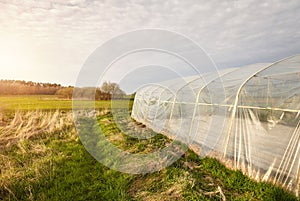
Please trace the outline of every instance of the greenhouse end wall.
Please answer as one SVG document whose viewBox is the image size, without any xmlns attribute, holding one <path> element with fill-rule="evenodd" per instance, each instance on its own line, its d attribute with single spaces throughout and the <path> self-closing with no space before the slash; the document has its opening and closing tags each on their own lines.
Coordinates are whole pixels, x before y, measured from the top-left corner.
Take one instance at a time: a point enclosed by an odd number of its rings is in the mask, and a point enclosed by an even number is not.
<svg viewBox="0 0 300 201">
<path fill-rule="evenodd" d="M 259 181 L 267 181 L 280 185 L 293 192 L 298 196 L 299 192 L 299 150 L 300 146 L 299 141 L 300 134 L 299 130 L 300 122 L 300 55 L 296 55 L 271 64 L 255 64 L 237 68 L 226 69 L 193 77 L 188 79 L 172 80 L 161 83 L 146 86 L 137 91 L 134 102 L 132 113 L 132 118 L 144 124 L 155 131 L 165 134 L 171 138 L 178 139 L 186 143 L 201 156 L 207 156 L 215 157 L 229 167 L 240 170 L 245 174 Z"/>
</svg>

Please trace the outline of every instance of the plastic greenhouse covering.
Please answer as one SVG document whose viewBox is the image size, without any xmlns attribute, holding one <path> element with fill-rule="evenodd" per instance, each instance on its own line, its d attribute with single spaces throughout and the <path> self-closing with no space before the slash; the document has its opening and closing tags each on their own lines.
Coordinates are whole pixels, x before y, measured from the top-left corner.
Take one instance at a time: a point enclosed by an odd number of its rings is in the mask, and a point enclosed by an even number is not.
<svg viewBox="0 0 300 201">
<path fill-rule="evenodd" d="M 135 97 L 132 113 L 132 118 L 144 124 L 155 131 L 186 143 L 201 156 L 209 156 L 217 158 L 228 167 L 241 170 L 245 174 L 259 181 L 268 181 L 286 188 L 292 191 L 298 196 L 300 182 L 299 177 L 299 162 L 300 114 L 300 55 L 296 55 L 271 64 L 255 64 L 237 68 L 224 69 L 219 71 L 180 79 L 171 80 L 160 83 L 147 85 L 138 90 Z"/>
</svg>

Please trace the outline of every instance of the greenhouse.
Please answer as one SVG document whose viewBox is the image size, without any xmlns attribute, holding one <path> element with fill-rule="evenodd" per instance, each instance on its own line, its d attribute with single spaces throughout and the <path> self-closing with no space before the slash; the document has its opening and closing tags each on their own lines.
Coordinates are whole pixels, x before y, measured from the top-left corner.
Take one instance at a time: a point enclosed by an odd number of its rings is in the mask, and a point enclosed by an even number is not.
<svg viewBox="0 0 300 201">
<path fill-rule="evenodd" d="M 231 68 L 201 75 L 171 80 L 160 83 L 147 85 L 137 91 L 134 102 L 132 113 L 132 118 L 157 132 L 164 134 L 173 139 L 179 140 L 187 144 L 192 149 L 201 156 L 209 156 L 217 158 L 228 167 L 240 170 L 245 174 L 258 181 L 268 181 L 282 186 L 294 192 L 298 195 L 300 182 L 299 177 L 299 150 L 300 146 L 299 142 L 300 132 L 299 126 L 300 122 L 300 55 L 295 55 L 271 64 L 255 64 L 237 68 Z"/>
</svg>

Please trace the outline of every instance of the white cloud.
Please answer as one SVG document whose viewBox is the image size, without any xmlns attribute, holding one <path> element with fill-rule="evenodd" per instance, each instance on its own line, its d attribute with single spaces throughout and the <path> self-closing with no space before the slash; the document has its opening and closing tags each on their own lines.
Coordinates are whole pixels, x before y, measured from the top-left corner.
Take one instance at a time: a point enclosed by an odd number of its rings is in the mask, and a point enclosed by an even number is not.
<svg viewBox="0 0 300 201">
<path fill-rule="evenodd" d="M 142 28 L 161 28 L 179 32 L 193 39 L 205 49 L 220 66 L 239 65 L 255 62 L 273 61 L 300 51 L 300 4 L 298 0 L 284 1 L 285 0 L 266 1 L 262 2 L 258 0 L 232 1 L 204 1 L 192 0 L 188 1 L 170 0 L 163 1 L 153 0 L 125 1 L 110 0 L 104 1 L 82 0 L 60 1 L 61 0 L 42 1 L 28 0 L 24 1 L 9 0 L 0 2 L 0 37 L 8 36 L 13 37 L 18 41 L 28 40 L 37 55 L 41 55 L 36 68 L 44 68 L 58 72 L 60 68 L 69 69 L 73 72 L 75 67 L 78 71 L 86 58 L 92 51 L 104 42 L 114 36 L 129 31 Z M 75 81 L 76 78 L 67 78 Z"/>
</svg>

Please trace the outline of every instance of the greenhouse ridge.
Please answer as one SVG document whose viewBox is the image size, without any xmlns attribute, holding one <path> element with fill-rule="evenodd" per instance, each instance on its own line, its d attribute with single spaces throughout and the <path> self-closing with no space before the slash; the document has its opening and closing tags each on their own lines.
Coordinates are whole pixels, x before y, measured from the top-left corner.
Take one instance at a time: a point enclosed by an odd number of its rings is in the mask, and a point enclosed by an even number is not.
<svg viewBox="0 0 300 201">
<path fill-rule="evenodd" d="M 241 170 L 250 177 L 260 181 L 269 181 L 280 185 L 294 192 L 298 195 L 300 182 L 299 177 L 299 163 L 300 113 L 300 55 L 295 55 L 271 64 L 255 64 L 237 68 L 226 69 L 184 79 L 172 80 L 146 86 L 138 90 L 135 97 L 132 114 L 133 118 L 156 131 L 178 140 L 185 142 L 201 156 L 209 155 L 217 158 L 229 167 Z"/>
</svg>

